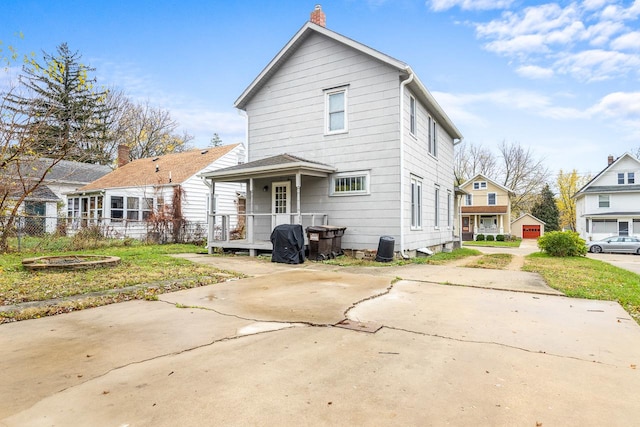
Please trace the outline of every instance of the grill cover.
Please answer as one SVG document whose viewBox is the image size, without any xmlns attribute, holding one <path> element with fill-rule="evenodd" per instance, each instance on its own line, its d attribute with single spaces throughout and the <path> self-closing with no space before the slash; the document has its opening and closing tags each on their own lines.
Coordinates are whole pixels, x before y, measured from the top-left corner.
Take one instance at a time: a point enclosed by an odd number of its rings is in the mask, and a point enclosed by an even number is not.
<svg viewBox="0 0 640 427">
<path fill-rule="evenodd" d="M 283 224 L 275 227 L 270 238 L 273 246 L 272 255 L 272 262 L 292 264 L 299 264 L 304 263 L 305 258 L 304 251 L 304 235 L 302 226 L 298 224 Z"/>
</svg>

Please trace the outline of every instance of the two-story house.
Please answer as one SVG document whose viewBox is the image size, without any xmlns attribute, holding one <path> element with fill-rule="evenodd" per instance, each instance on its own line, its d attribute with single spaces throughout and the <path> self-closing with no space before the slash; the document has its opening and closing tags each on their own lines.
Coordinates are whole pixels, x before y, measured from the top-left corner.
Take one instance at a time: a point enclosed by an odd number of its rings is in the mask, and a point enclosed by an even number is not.
<svg viewBox="0 0 640 427">
<path fill-rule="evenodd" d="M 640 160 L 628 153 L 625 154 L 614 160 L 613 156 L 608 156 L 608 165 L 573 196 L 576 204 L 576 230 L 584 240 L 598 240 L 613 235 L 631 235 L 640 236 Z"/>
<path fill-rule="evenodd" d="M 229 241 L 227 232 L 219 240 L 210 231 L 208 248 L 223 247 L 271 250 L 269 237 L 273 227 L 281 223 L 326 224 L 347 227 L 341 243 L 344 250 L 376 250 L 381 235 L 394 238 L 394 253 L 412 257 L 417 249 L 426 247 L 437 251 L 454 243 L 454 147 L 463 136 L 414 72 L 407 64 L 326 28 L 324 12 L 317 5 L 311 17 L 243 92 L 234 105 L 247 116 L 248 163 L 204 174 L 214 190 L 220 182 L 244 182 L 247 187 L 247 233 L 243 241 Z M 211 214 L 220 217 L 219 223 L 229 222 L 224 211 Z"/>
<path fill-rule="evenodd" d="M 465 191 L 461 207 L 461 224 L 462 240 L 467 241 L 475 240 L 477 234 L 490 235 L 499 235 L 510 234 L 511 217 L 510 196 L 514 195 L 511 190 L 481 174 L 478 174 L 461 185 L 460 189 Z"/>
</svg>

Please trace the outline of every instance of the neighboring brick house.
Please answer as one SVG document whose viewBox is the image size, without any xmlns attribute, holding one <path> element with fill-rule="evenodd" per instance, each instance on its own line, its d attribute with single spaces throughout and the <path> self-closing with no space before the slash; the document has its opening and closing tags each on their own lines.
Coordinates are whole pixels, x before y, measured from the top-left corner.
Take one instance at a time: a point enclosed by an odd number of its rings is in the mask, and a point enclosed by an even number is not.
<svg viewBox="0 0 640 427">
<path fill-rule="evenodd" d="M 468 193 L 463 196 L 461 211 L 461 223 L 462 241 L 469 241 L 474 240 L 478 234 L 489 235 L 506 235 L 511 234 L 511 212 L 510 197 L 514 192 L 481 174 L 478 174 L 461 185 L 460 189 Z"/>
</svg>

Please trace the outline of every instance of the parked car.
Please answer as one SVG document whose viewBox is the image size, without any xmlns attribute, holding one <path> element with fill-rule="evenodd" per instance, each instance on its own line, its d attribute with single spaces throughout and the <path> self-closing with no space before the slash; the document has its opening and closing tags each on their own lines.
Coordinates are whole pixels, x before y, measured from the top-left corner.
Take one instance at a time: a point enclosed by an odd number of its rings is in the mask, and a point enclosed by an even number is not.
<svg viewBox="0 0 640 427">
<path fill-rule="evenodd" d="M 612 236 L 601 240 L 588 242 L 587 247 L 588 251 L 594 253 L 607 252 L 640 254 L 640 239 L 629 236 Z"/>
</svg>

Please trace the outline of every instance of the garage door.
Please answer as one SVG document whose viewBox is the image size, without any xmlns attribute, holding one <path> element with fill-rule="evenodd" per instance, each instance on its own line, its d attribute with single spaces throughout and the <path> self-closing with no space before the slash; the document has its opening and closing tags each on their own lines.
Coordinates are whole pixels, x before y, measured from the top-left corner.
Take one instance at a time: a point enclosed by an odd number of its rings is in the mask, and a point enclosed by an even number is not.
<svg viewBox="0 0 640 427">
<path fill-rule="evenodd" d="M 540 225 L 523 225 L 522 228 L 522 237 L 526 239 L 527 238 L 536 238 L 540 237 Z"/>
</svg>

